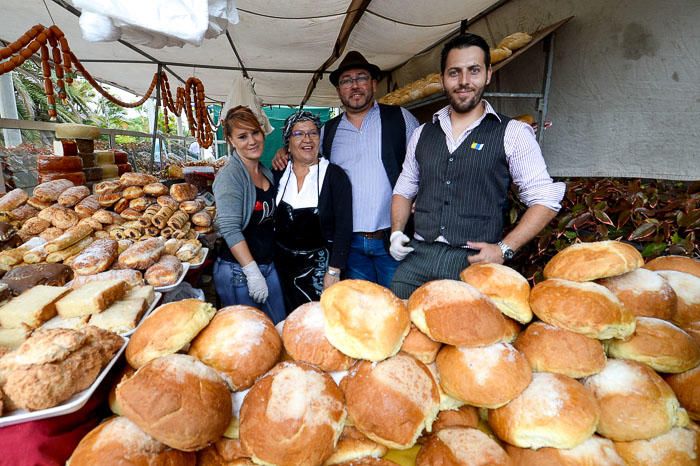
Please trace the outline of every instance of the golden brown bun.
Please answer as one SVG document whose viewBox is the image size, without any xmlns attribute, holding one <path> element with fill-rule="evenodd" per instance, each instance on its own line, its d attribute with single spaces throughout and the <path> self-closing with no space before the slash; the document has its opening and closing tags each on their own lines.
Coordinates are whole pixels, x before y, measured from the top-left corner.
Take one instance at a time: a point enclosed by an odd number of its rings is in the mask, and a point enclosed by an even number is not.
<svg viewBox="0 0 700 466">
<path fill-rule="evenodd" d="M 615 442 L 615 448 L 628 466 L 698 466 L 700 454 L 696 449 L 697 433 L 692 430 L 677 427 L 664 434 L 648 440 L 640 440 L 628 442 Z"/>
<path fill-rule="evenodd" d="M 625 360 L 609 359 L 604 369 L 598 374 L 584 379 L 583 383 L 597 399 L 601 412 L 600 420 L 597 430 L 599 434 L 616 441 L 626 441 L 648 439 L 667 432 L 674 426 L 687 423 L 687 414 L 680 406 L 672 390 L 664 380 L 650 368 L 638 362 Z"/>
<path fill-rule="evenodd" d="M 410 320 L 404 303 L 386 288 L 368 281 L 360 280 L 343 280 L 324 290 L 321 296 L 321 304 L 326 324 L 326 336 L 332 345 L 348 356 L 359 359 L 380 361 L 397 353 L 410 328 Z"/>
<path fill-rule="evenodd" d="M 700 420 L 700 366 L 682 373 L 669 376 L 665 378 L 666 381 L 674 391 L 682 407 L 687 410 L 690 418 L 694 420 Z"/>
<path fill-rule="evenodd" d="M 498 264 L 474 264 L 463 270 L 460 274 L 460 279 L 476 288 L 491 299 L 501 312 L 507 316 L 521 323 L 529 323 L 532 319 L 532 313 L 529 303 L 530 286 L 526 278 L 512 268 Z"/>
<path fill-rule="evenodd" d="M 512 50 L 505 48 L 490 48 L 490 61 L 492 65 L 500 62 L 504 60 L 512 55 Z"/>
<path fill-rule="evenodd" d="M 657 273 L 643 268 L 639 268 L 631 272 L 619 276 L 602 279 L 598 282 L 609 289 L 621 301 L 623 305 L 635 315 L 645 317 L 653 317 L 668 320 L 674 315 L 676 307 L 676 295 L 667 280 Z"/>
<path fill-rule="evenodd" d="M 435 361 L 435 359 L 442 345 L 441 343 L 432 340 L 418 329 L 415 325 L 411 324 L 411 328 L 402 345 L 401 351 L 414 357 L 425 364 L 429 364 Z"/>
<path fill-rule="evenodd" d="M 123 414 L 121 408 L 116 400 L 116 389 L 119 383 L 126 380 L 132 376 L 136 371 L 127 364 L 125 364 L 119 375 L 114 378 L 115 382 L 111 388 L 108 395 L 108 402 L 110 409 L 115 415 L 122 416 Z"/>
<path fill-rule="evenodd" d="M 257 464 L 294 465 L 321 465 L 332 453 L 343 428 L 346 415 L 341 392 L 330 376 L 311 365 L 299 362 L 285 362 L 279 364 L 255 383 L 244 400 L 240 414 L 240 437 L 243 445 L 250 452 L 253 459 Z"/>
<path fill-rule="evenodd" d="M 207 326 L 193 341 L 188 353 L 217 370 L 222 374 L 233 391 L 243 390 L 252 386 L 256 378 L 265 373 L 275 365 L 281 353 L 282 342 L 271 320 L 261 311 L 250 306 L 237 305 L 224 308 L 217 312 Z"/>
<path fill-rule="evenodd" d="M 691 274 L 699 278 L 700 278 L 700 261 L 694 258 L 683 256 L 672 255 L 666 256 L 658 257 L 646 263 L 643 268 L 656 271 L 663 270 L 672 270 Z"/>
<path fill-rule="evenodd" d="M 522 394 L 505 406 L 489 412 L 489 423 L 495 434 L 501 439 L 515 446 L 538 449 L 542 447 L 565 448 L 574 448 L 589 438 L 595 431 L 600 415 L 600 410 L 593 395 L 575 380 L 560 374 L 534 373 L 532 382 Z"/>
<path fill-rule="evenodd" d="M 331 456 L 325 461 L 324 466 L 328 466 L 342 464 L 367 457 L 380 457 L 385 455 L 388 450 L 385 446 L 379 444 L 371 440 L 354 427 L 346 425 L 338 441 L 337 447 Z"/>
<path fill-rule="evenodd" d="M 551 279 L 538 283 L 532 290 L 530 296 L 530 303 L 533 311 L 543 322 L 597 339 L 626 338 L 634 332 L 635 324 L 634 315 L 622 305 L 615 295 L 606 288 L 598 284 L 586 282 L 581 283 L 560 279 Z"/>
<path fill-rule="evenodd" d="M 197 452 L 197 466 L 224 466 L 254 464 L 250 458 L 249 454 L 238 439 L 232 439 L 222 438 L 204 449 Z M 245 463 L 246 460 L 251 463 Z"/>
<path fill-rule="evenodd" d="M 685 326 L 693 322 L 700 321 L 700 278 L 684 272 L 661 270 L 658 273 L 668 280 L 676 295 L 676 311 L 672 317 L 672 321 L 681 326 Z"/>
<path fill-rule="evenodd" d="M 558 278 L 582 282 L 620 275 L 636 269 L 644 265 L 643 257 L 633 246 L 616 241 L 601 241 L 588 243 L 578 243 L 570 246 L 557 253 L 547 264 L 544 269 L 545 278 Z"/>
<path fill-rule="evenodd" d="M 700 365 L 700 346 L 685 332 L 671 323 L 664 320 L 645 317 L 638 317 L 635 332 L 628 340 L 611 340 L 606 343 L 608 355 L 620 359 L 629 359 L 644 363 L 659 372 L 672 373 L 681 373 Z"/>
<path fill-rule="evenodd" d="M 124 414 L 144 431 L 163 443 L 173 448 L 186 451 L 195 451 L 220 438 L 230 423 L 232 410 L 231 397 L 226 384 L 216 371 L 190 356 L 179 354 L 171 354 L 156 359 L 143 366 L 131 377 L 117 385 L 116 398 Z"/>
<path fill-rule="evenodd" d="M 424 284 L 415 291 L 409 299 L 408 304 L 411 320 L 420 330 L 433 340 L 452 345 L 475 346 L 483 346 L 493 344 L 503 339 L 506 332 L 506 324 L 502 314 L 491 300 L 472 286 L 456 280 L 435 280 Z"/>
<path fill-rule="evenodd" d="M 513 461 L 513 466 L 627 466 L 616 450 L 613 441 L 595 435 L 573 449 L 542 448 L 537 450 L 527 449 L 506 445 L 506 450 Z"/>
<path fill-rule="evenodd" d="M 132 367 L 139 368 L 148 362 L 158 357 L 177 352 L 191 341 L 209 322 L 216 312 L 215 308 L 209 304 L 195 299 L 186 299 L 165 304 L 159 307 L 139 326 L 131 337 L 126 350 L 126 359 Z"/>
<path fill-rule="evenodd" d="M 498 443 L 483 432 L 473 428 L 451 427 L 440 431 L 430 436 L 419 452 L 416 459 L 416 466 L 512 466 L 512 461 L 506 452 Z"/>
<path fill-rule="evenodd" d="M 477 428 L 479 425 L 479 414 L 477 408 L 466 405 L 454 410 L 448 410 L 440 411 L 437 418 L 432 427 L 432 431 L 435 433 L 443 429 L 451 427 L 466 427 Z"/>
<path fill-rule="evenodd" d="M 330 372 L 347 370 L 356 360 L 347 356 L 331 345 L 326 336 L 324 315 L 319 302 L 309 302 L 300 306 L 287 316 L 282 334 L 285 350 L 294 360 L 307 362 L 316 365 L 321 369 Z"/>
<path fill-rule="evenodd" d="M 506 331 L 504 336 L 502 340 L 503 342 L 512 343 L 516 340 L 521 331 L 521 325 L 516 321 L 508 317 L 504 317 L 506 326 Z"/>
<path fill-rule="evenodd" d="M 399 354 L 379 363 L 360 361 L 354 366 L 340 384 L 345 396 L 349 419 L 355 427 L 371 439 L 390 448 L 404 449 L 412 447 L 424 428 L 429 431 L 438 413 L 440 398 L 438 387 L 430 371 L 424 364 L 405 354 Z"/>
<path fill-rule="evenodd" d="M 532 41 L 532 37 L 528 33 L 522 32 L 517 32 L 509 35 L 503 38 L 496 46 L 499 47 L 507 48 L 514 51 L 519 49 L 523 47 Z"/>
<path fill-rule="evenodd" d="M 595 374 L 601 371 L 605 365 L 606 356 L 601 342 L 573 332 L 541 322 L 533 322 L 516 339 L 514 346 L 525 355 L 533 371 L 558 373 L 574 378 L 580 378 Z"/>
<path fill-rule="evenodd" d="M 482 347 L 459 347 L 447 346 L 443 347 L 437 357 L 436 362 L 440 376 L 440 385 L 447 394 L 472 406 L 494 409 L 504 405 L 519 395 L 531 383 L 532 373 L 526 358 L 508 343 L 498 343 L 493 345 Z"/>
<path fill-rule="evenodd" d="M 87 434 L 80 442 L 67 462 L 67 466 L 92 466 L 96 465 L 107 466 L 129 465 L 140 466 L 157 465 L 180 466 L 195 466 L 195 454 L 171 449 L 144 432 L 135 424 L 126 417 L 113 417 L 98 426 Z"/>
</svg>

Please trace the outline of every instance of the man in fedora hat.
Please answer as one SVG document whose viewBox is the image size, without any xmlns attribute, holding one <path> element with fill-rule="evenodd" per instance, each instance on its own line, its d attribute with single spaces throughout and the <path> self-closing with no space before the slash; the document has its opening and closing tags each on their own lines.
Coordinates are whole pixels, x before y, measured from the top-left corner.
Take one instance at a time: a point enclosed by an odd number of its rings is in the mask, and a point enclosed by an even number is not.
<svg viewBox="0 0 700 466">
<path fill-rule="evenodd" d="M 362 53 L 350 50 L 330 76 L 330 81 L 335 87 L 345 111 L 325 124 L 321 134 L 321 153 L 346 171 L 352 186 L 353 222 L 353 236 L 344 277 L 368 280 L 388 287 L 399 263 L 389 255 L 387 247 L 391 223 L 391 200 L 393 188 L 399 176 L 405 155 L 406 144 L 418 122 L 407 110 L 399 107 L 378 104 L 374 98 L 380 74 L 380 68 L 368 62 Z M 278 151 L 272 166 L 283 170 L 287 159 L 286 153 Z"/>
</svg>

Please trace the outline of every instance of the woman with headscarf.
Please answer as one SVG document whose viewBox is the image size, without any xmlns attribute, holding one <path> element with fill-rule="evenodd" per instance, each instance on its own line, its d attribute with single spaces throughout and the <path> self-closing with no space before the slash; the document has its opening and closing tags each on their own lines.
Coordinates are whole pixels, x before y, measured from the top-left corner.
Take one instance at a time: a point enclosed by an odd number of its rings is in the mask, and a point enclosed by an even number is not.
<svg viewBox="0 0 700 466">
<path fill-rule="evenodd" d="M 237 106 L 229 110 L 224 121 L 225 137 L 233 150 L 228 162 L 218 173 L 212 186 L 217 206 L 217 227 L 227 246 L 220 249 L 214 268 L 215 287 L 223 306 L 242 304 L 259 307 L 276 323 L 284 319 L 286 315 L 279 278 L 273 262 L 274 248 L 274 236 L 275 192 L 273 174 L 259 162 L 264 146 L 264 132 L 257 118 L 247 106 Z"/>
<path fill-rule="evenodd" d="M 300 111 L 289 116 L 285 122 L 283 133 L 284 141 L 290 160 L 284 171 L 274 173 L 277 183 L 277 206 L 275 215 L 276 243 L 276 264 L 279 271 L 286 304 L 289 312 L 305 302 L 319 301 L 322 290 L 339 281 L 341 271 L 345 268 L 352 235 L 352 194 L 349 179 L 340 167 L 319 156 L 321 123 L 319 117 L 307 111 Z"/>
</svg>

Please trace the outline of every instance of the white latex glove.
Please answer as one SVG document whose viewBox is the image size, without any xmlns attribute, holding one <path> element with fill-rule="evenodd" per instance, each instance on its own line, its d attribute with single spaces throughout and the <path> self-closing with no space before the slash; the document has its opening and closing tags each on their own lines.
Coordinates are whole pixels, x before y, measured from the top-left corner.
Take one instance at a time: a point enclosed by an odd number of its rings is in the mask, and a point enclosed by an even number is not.
<svg viewBox="0 0 700 466">
<path fill-rule="evenodd" d="M 254 260 L 241 268 L 246 277 L 249 293 L 249 295 L 255 302 L 262 303 L 266 301 L 268 296 L 268 289 L 266 281 L 259 268 L 256 262 Z"/>
<path fill-rule="evenodd" d="M 400 261 L 404 259 L 408 254 L 414 251 L 414 248 L 405 246 L 410 240 L 402 231 L 393 231 L 390 237 L 390 254 L 395 260 Z"/>
</svg>

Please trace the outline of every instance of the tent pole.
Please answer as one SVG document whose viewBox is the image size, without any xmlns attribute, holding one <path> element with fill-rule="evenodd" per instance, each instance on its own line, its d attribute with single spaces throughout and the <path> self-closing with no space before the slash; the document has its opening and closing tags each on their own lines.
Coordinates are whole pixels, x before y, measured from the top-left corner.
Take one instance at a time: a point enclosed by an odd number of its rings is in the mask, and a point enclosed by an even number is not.
<svg viewBox="0 0 700 466">
<path fill-rule="evenodd" d="M 152 146 L 151 150 L 149 172 L 153 174 L 154 166 L 154 161 L 155 149 L 157 134 L 158 123 L 159 113 L 159 108 L 161 104 L 161 79 L 162 65 L 158 64 L 157 72 L 158 74 L 158 78 L 156 84 L 156 101 L 154 113 L 155 114 L 153 126 L 152 139 Z M 162 157 L 162 153 L 158 155 Z M 161 152 L 163 147 L 160 147 Z"/>
</svg>

